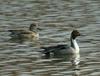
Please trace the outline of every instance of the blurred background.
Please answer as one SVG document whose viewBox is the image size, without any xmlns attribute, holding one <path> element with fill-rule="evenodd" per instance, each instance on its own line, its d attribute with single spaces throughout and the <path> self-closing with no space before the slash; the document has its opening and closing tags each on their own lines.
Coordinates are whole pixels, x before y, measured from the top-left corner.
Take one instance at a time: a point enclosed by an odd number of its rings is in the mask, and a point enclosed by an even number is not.
<svg viewBox="0 0 100 76">
<path fill-rule="evenodd" d="M 0 0 L 0 76 L 100 76 L 100 1 L 98 0 Z M 69 43 L 70 34 L 73 29 L 78 29 L 82 35 L 83 33 L 84 35 L 77 38 L 80 48 L 80 62 L 79 66 L 80 70 L 74 70 L 74 67 L 72 66 L 70 61 L 69 61 L 67 56 L 65 56 L 61 58 L 50 58 L 46 59 L 42 57 L 41 49 L 39 49 L 40 46 L 44 46 L 60 44 L 65 44 Z M 41 30 L 39 30 L 40 37 L 39 40 L 34 40 L 36 41 L 30 40 L 26 40 L 24 41 L 15 39 L 11 41 L 11 37 L 9 36 L 10 32 L 7 32 L 7 30 L 12 29 L 16 29 L 23 28 L 28 29 L 29 25 L 34 22 L 38 23 Z"/>
</svg>

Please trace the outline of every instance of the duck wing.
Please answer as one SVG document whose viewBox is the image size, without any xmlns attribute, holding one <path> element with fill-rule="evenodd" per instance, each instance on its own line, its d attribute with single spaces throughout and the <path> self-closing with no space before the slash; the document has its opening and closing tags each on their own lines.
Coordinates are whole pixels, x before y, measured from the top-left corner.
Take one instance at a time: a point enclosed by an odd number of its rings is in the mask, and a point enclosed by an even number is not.
<svg viewBox="0 0 100 76">
<path fill-rule="evenodd" d="M 7 30 L 13 34 L 31 34 L 32 32 L 33 31 L 25 30 Z"/>
<path fill-rule="evenodd" d="M 45 47 L 41 47 L 41 49 L 44 49 L 43 53 L 48 54 L 46 53 L 55 52 L 61 50 L 67 49 L 69 46 L 64 44 L 60 45 L 53 46 Z"/>
</svg>

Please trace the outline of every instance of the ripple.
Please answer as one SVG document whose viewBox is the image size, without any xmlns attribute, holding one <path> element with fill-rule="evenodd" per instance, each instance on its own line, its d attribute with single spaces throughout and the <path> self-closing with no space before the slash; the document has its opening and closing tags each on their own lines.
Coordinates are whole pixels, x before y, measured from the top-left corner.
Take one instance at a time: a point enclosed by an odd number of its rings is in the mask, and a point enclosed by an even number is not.
<svg viewBox="0 0 100 76">
<path fill-rule="evenodd" d="M 49 1 L 51 0 L 46 1 L 42 0 L 17 0 L 15 1 L 9 0 L 7 1 L 3 0 L 1 1 L 0 2 L 0 23 L 1 21 L 0 31 L 0 76 L 19 76 L 17 75 L 24 76 L 34 76 L 32 75 L 39 76 L 62 76 L 66 75 L 77 76 L 81 75 L 84 76 L 84 75 L 89 76 L 99 76 L 100 74 L 100 65 L 99 67 L 100 61 L 100 55 L 99 48 L 100 42 L 99 44 L 100 38 L 100 26 L 99 9 L 100 1 L 98 0 L 92 1 L 94 0 L 87 0 L 83 1 L 77 0 L 76 1 L 72 0 L 57 0 Z M 75 69 L 75 66 L 72 66 L 70 60 L 68 60 L 68 56 L 67 55 L 62 57 L 61 56 L 53 58 L 53 57 L 46 59 L 42 57 L 41 49 L 38 48 L 41 46 L 47 46 L 61 44 L 65 44 L 69 43 L 70 33 L 73 29 L 77 29 L 84 35 L 77 38 L 77 39 L 80 46 L 80 55 L 81 57 L 79 66 L 80 70 L 72 70 Z M 13 29 L 11 28 L 17 29 L 21 27 L 21 28 L 25 29 L 33 22 L 38 22 L 40 27 L 43 29 L 39 31 L 40 35 L 40 39 L 36 41 L 30 40 L 22 40 L 24 41 L 14 39 L 10 39 L 9 34 L 10 33 L 6 31 L 9 29 Z"/>
</svg>

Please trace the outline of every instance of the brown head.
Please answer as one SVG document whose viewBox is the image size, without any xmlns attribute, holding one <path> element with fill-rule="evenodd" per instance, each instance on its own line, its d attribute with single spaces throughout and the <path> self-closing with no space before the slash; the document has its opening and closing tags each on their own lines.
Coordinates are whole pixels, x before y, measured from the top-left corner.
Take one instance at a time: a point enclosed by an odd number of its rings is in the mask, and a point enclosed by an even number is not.
<svg viewBox="0 0 100 76">
<path fill-rule="evenodd" d="M 73 30 L 71 34 L 71 38 L 74 39 L 78 36 L 80 36 L 80 34 L 78 30 Z"/>
<path fill-rule="evenodd" d="M 32 23 L 29 28 L 30 31 L 36 31 L 38 26 L 36 23 Z"/>
</svg>

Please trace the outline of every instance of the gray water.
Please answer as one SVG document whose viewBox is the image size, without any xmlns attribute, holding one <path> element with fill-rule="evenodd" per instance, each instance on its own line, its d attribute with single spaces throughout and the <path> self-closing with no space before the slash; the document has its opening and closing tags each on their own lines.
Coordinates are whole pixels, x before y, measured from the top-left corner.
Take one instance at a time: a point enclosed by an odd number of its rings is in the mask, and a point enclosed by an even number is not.
<svg viewBox="0 0 100 76">
<path fill-rule="evenodd" d="M 100 76 L 100 1 L 98 0 L 0 0 L 0 76 Z M 80 63 L 78 66 L 79 70 L 75 70 L 75 66 L 72 66 L 71 62 L 69 61 L 67 56 L 56 58 L 58 57 L 52 57 L 47 59 L 42 57 L 41 49 L 39 49 L 39 47 L 52 45 L 69 43 L 69 40 L 70 34 L 73 29 L 78 29 L 83 35 L 77 38 L 80 48 Z M 36 22 L 40 25 L 38 26 L 42 29 L 39 32 L 40 36 L 39 40 L 34 41 L 32 40 L 27 40 L 23 41 L 15 39 L 11 41 L 11 37 L 9 36 L 10 32 L 7 32 L 7 30 L 12 29 L 16 29 L 23 28 L 27 29 L 31 23 Z"/>
</svg>

